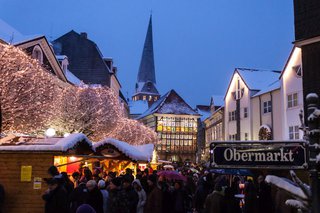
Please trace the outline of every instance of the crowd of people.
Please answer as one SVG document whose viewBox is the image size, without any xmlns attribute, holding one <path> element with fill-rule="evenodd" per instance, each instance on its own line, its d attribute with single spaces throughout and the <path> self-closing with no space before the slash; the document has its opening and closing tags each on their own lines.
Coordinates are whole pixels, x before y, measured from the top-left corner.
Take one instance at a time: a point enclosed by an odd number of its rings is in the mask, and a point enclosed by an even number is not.
<svg viewBox="0 0 320 213">
<path fill-rule="evenodd" d="M 48 186 L 48 190 L 44 193 L 42 197 L 45 202 L 45 213 L 52 213 L 151 213 L 195 213 L 262 213 L 290 213 L 295 211 L 284 205 L 284 201 L 288 198 L 280 190 L 276 195 L 278 203 L 274 203 L 271 193 L 271 187 L 264 182 L 264 176 L 259 176 L 255 185 L 252 179 L 244 180 L 235 176 L 231 181 L 230 176 L 218 175 L 205 171 L 201 174 L 186 170 L 181 172 L 187 180 L 173 180 L 161 175 L 156 171 L 151 172 L 147 169 L 143 171 L 137 169 L 135 178 L 131 169 L 126 169 L 125 174 L 117 176 L 115 172 L 103 173 L 98 170 L 90 171 L 87 167 L 78 172 L 74 172 L 70 178 L 65 172 L 59 173 L 57 167 L 53 166 L 48 169 L 51 178 L 46 179 Z"/>
</svg>

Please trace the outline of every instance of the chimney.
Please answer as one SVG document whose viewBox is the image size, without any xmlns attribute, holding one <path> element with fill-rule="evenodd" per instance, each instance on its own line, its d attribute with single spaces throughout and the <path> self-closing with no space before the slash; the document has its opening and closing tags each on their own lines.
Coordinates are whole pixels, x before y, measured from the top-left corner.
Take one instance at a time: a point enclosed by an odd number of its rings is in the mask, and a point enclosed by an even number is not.
<svg viewBox="0 0 320 213">
<path fill-rule="evenodd" d="M 87 39 L 87 33 L 85 32 L 81 32 L 80 34 L 81 38 L 83 38 Z"/>
</svg>

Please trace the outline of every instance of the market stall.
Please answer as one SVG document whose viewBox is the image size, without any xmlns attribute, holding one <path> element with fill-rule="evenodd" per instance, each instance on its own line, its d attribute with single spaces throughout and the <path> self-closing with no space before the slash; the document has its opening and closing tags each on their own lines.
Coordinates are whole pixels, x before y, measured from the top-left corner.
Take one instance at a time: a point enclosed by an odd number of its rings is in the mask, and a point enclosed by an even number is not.
<svg viewBox="0 0 320 213">
<path fill-rule="evenodd" d="M 111 139 L 106 139 L 100 142 L 96 143 L 91 142 L 84 134 L 79 133 L 72 134 L 65 138 L 37 138 L 25 136 L 11 136 L 0 140 L 0 183 L 4 186 L 6 194 L 5 208 L 3 212 L 26 213 L 32 213 L 43 212 L 44 203 L 41 198 L 42 193 L 48 188 L 42 179 L 49 177 L 47 170 L 51 165 L 57 166 L 60 171 L 64 171 L 69 174 L 78 170 L 80 166 L 86 166 L 94 170 L 93 165 L 97 162 L 107 170 L 119 172 L 128 167 L 134 169 L 140 163 L 146 163 L 152 158 L 153 144 L 137 146 L 128 145 L 128 143 Z"/>
</svg>

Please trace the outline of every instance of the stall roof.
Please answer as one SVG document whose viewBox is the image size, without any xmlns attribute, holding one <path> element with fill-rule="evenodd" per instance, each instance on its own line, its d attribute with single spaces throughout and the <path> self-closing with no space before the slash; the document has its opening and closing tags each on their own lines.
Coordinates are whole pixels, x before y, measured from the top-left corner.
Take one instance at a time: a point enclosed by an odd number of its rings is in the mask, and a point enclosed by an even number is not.
<svg viewBox="0 0 320 213">
<path fill-rule="evenodd" d="M 74 133 L 76 134 L 72 134 L 65 138 L 42 138 L 20 137 L 16 137 L 10 140 L 0 142 L 0 151 L 56 151 L 65 152 L 74 147 L 78 144 L 78 143 L 83 142 L 87 143 L 90 147 L 92 147 L 92 143 L 91 142 L 84 134 L 80 133 Z"/>
<path fill-rule="evenodd" d="M 136 146 L 128 144 L 128 143 L 109 138 L 108 138 L 104 140 L 93 144 L 93 148 L 96 150 L 100 147 L 110 144 L 117 148 L 117 149 L 129 158 L 136 161 L 150 161 L 152 157 L 154 146 L 153 144 L 140 145 L 136 145 Z"/>
<path fill-rule="evenodd" d="M 0 140 L 0 152 L 7 151 L 13 152 L 34 151 L 57 152 L 66 152 L 71 149 L 76 149 L 80 143 L 84 143 L 88 145 L 90 152 L 94 153 L 97 149 L 104 146 L 109 144 L 113 146 L 126 156 L 132 160 L 137 161 L 151 161 L 152 157 L 154 146 L 153 144 L 140 145 L 131 145 L 125 142 L 116 140 L 117 139 L 108 138 L 99 142 L 91 142 L 84 134 L 80 133 L 75 133 L 63 138 L 54 137 L 52 138 L 37 138 L 25 136 L 9 136 Z"/>
</svg>

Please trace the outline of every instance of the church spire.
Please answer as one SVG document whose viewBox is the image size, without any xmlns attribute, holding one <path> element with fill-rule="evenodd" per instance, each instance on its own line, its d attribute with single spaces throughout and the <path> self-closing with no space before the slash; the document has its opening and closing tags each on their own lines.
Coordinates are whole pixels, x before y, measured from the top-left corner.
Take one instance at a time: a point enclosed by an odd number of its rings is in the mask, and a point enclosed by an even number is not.
<svg viewBox="0 0 320 213">
<path fill-rule="evenodd" d="M 152 103 L 160 97 L 159 93 L 157 89 L 156 88 L 156 79 L 155 72 L 154 57 L 153 46 L 152 23 L 152 15 L 150 15 L 150 16 L 147 33 L 145 39 L 142 55 L 139 68 L 136 86 L 135 91 L 135 93 L 133 97 L 133 100 L 147 100 L 150 104 Z"/>
</svg>

